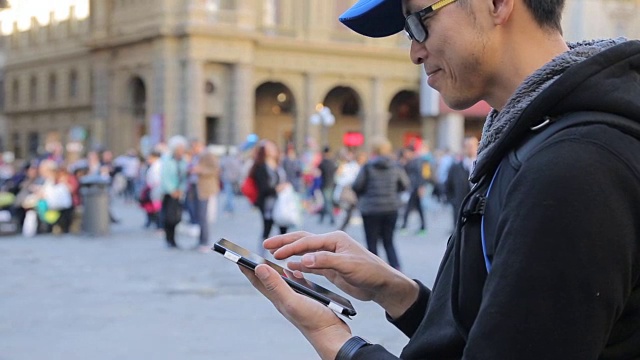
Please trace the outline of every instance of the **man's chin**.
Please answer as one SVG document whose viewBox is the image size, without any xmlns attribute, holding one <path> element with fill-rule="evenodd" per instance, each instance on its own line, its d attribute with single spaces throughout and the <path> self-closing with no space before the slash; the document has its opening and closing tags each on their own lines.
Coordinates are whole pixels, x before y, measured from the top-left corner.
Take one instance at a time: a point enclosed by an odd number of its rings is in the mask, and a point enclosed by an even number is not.
<svg viewBox="0 0 640 360">
<path fill-rule="evenodd" d="M 453 110 L 460 111 L 470 108 L 479 102 L 480 100 L 460 98 L 461 97 L 451 97 L 442 95 L 442 99 L 447 106 Z"/>
</svg>

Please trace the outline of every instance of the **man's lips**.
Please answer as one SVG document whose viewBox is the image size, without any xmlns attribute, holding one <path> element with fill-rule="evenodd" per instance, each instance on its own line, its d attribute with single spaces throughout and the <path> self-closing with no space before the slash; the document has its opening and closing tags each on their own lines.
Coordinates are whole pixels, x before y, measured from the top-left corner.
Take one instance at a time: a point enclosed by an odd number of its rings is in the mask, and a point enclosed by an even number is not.
<svg viewBox="0 0 640 360">
<path fill-rule="evenodd" d="M 426 72 L 427 76 L 430 76 L 437 72 L 441 70 L 442 69 L 437 68 L 435 69 L 427 69 Z"/>
</svg>

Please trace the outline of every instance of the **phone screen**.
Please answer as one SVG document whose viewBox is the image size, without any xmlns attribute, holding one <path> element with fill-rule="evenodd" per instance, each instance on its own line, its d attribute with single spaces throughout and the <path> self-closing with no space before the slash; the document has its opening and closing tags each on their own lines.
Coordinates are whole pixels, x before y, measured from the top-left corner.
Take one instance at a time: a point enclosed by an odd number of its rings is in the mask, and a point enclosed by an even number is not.
<svg viewBox="0 0 640 360">
<path fill-rule="evenodd" d="M 226 258 L 230 256 L 222 251 L 227 250 L 249 261 L 249 265 L 244 263 L 238 259 L 231 259 L 241 265 L 254 269 L 259 264 L 266 264 L 274 269 L 284 278 L 286 279 L 295 290 L 323 302 L 331 308 L 331 302 L 339 305 L 341 309 L 332 309 L 344 315 L 352 316 L 356 314 L 355 310 L 349 300 L 327 289 L 304 278 L 295 277 L 293 272 L 263 258 L 225 239 L 220 239 L 214 246 L 214 251 L 222 253 Z M 297 284 L 297 286 L 291 283 Z"/>
</svg>

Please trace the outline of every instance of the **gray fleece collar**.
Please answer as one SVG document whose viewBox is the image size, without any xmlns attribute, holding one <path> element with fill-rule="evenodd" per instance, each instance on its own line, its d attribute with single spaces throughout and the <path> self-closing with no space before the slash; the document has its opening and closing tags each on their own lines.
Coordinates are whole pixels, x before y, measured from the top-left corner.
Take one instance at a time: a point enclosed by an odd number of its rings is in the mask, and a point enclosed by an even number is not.
<svg viewBox="0 0 640 360">
<path fill-rule="evenodd" d="M 584 60 L 606 49 L 627 41 L 624 37 L 614 39 L 594 40 L 568 44 L 570 50 L 558 56 L 526 78 L 509 100 L 502 111 L 492 109 L 488 115 L 483 128 L 482 137 L 479 145 L 477 161 L 481 163 L 498 141 L 503 133 L 518 119 L 523 111 L 531 102 L 537 96 L 550 85 L 571 66 Z"/>
</svg>

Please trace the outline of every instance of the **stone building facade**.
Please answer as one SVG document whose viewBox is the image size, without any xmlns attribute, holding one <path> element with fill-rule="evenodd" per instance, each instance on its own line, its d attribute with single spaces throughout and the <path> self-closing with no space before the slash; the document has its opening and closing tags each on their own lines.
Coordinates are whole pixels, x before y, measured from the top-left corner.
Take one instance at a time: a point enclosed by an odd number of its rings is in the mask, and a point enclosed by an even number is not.
<svg viewBox="0 0 640 360">
<path fill-rule="evenodd" d="M 87 16 L 79 16 L 77 7 L 70 6 L 65 17 L 51 12 L 48 22 L 34 16 L 26 28 L 11 23 L 4 39 L 7 53 L 4 80 L 6 126 L 3 144 L 20 158 L 33 155 L 50 139 L 83 141 L 85 146 L 105 146 L 118 153 L 163 140 L 174 134 L 181 134 L 221 145 L 239 145 L 252 133 L 280 144 L 292 143 L 302 150 L 308 138 L 339 148 L 346 132 L 361 132 L 366 140 L 375 135 L 387 135 L 397 147 L 412 137 L 426 138 L 435 146 L 458 149 L 464 133 L 479 134 L 487 107 L 479 106 L 465 113 L 454 112 L 441 105 L 437 116 L 420 116 L 420 69 L 408 60 L 408 41 L 401 35 L 380 39 L 368 39 L 353 33 L 340 24 L 336 18 L 355 0 L 73 0 L 88 2 Z M 569 0 L 567 30 L 588 28 L 573 18 L 603 9 L 591 9 Z M 335 118 L 332 126 L 311 123 L 310 119 L 323 106 L 328 107 Z M 590 5 L 610 3 L 615 0 L 582 0 Z M 614 27 L 619 32 L 637 32 L 638 28 Z M 601 30 L 600 36 L 619 35 Z"/>
<path fill-rule="evenodd" d="M 346 131 L 362 132 L 366 140 L 374 135 L 388 135 L 397 145 L 409 134 L 423 135 L 425 126 L 418 110 L 419 69 L 407 60 L 407 41 L 400 36 L 383 39 L 366 39 L 352 33 L 338 23 L 337 16 L 349 6 L 349 2 L 332 0 L 91 0 L 89 17 L 79 20 L 71 6 L 67 20 L 41 23 L 34 17 L 29 29 L 7 35 L 8 56 L 5 71 L 7 130 L 9 148 L 20 157 L 33 154 L 50 136 L 65 141 L 86 129 L 86 145 L 103 145 L 119 152 L 139 146 L 142 138 L 152 142 L 177 134 L 200 138 L 210 143 L 237 146 L 252 132 L 283 145 L 289 141 L 301 147 L 309 137 L 338 148 Z M 309 120 L 320 106 L 328 106 L 336 120 L 332 126 L 313 125 Z"/>
</svg>

